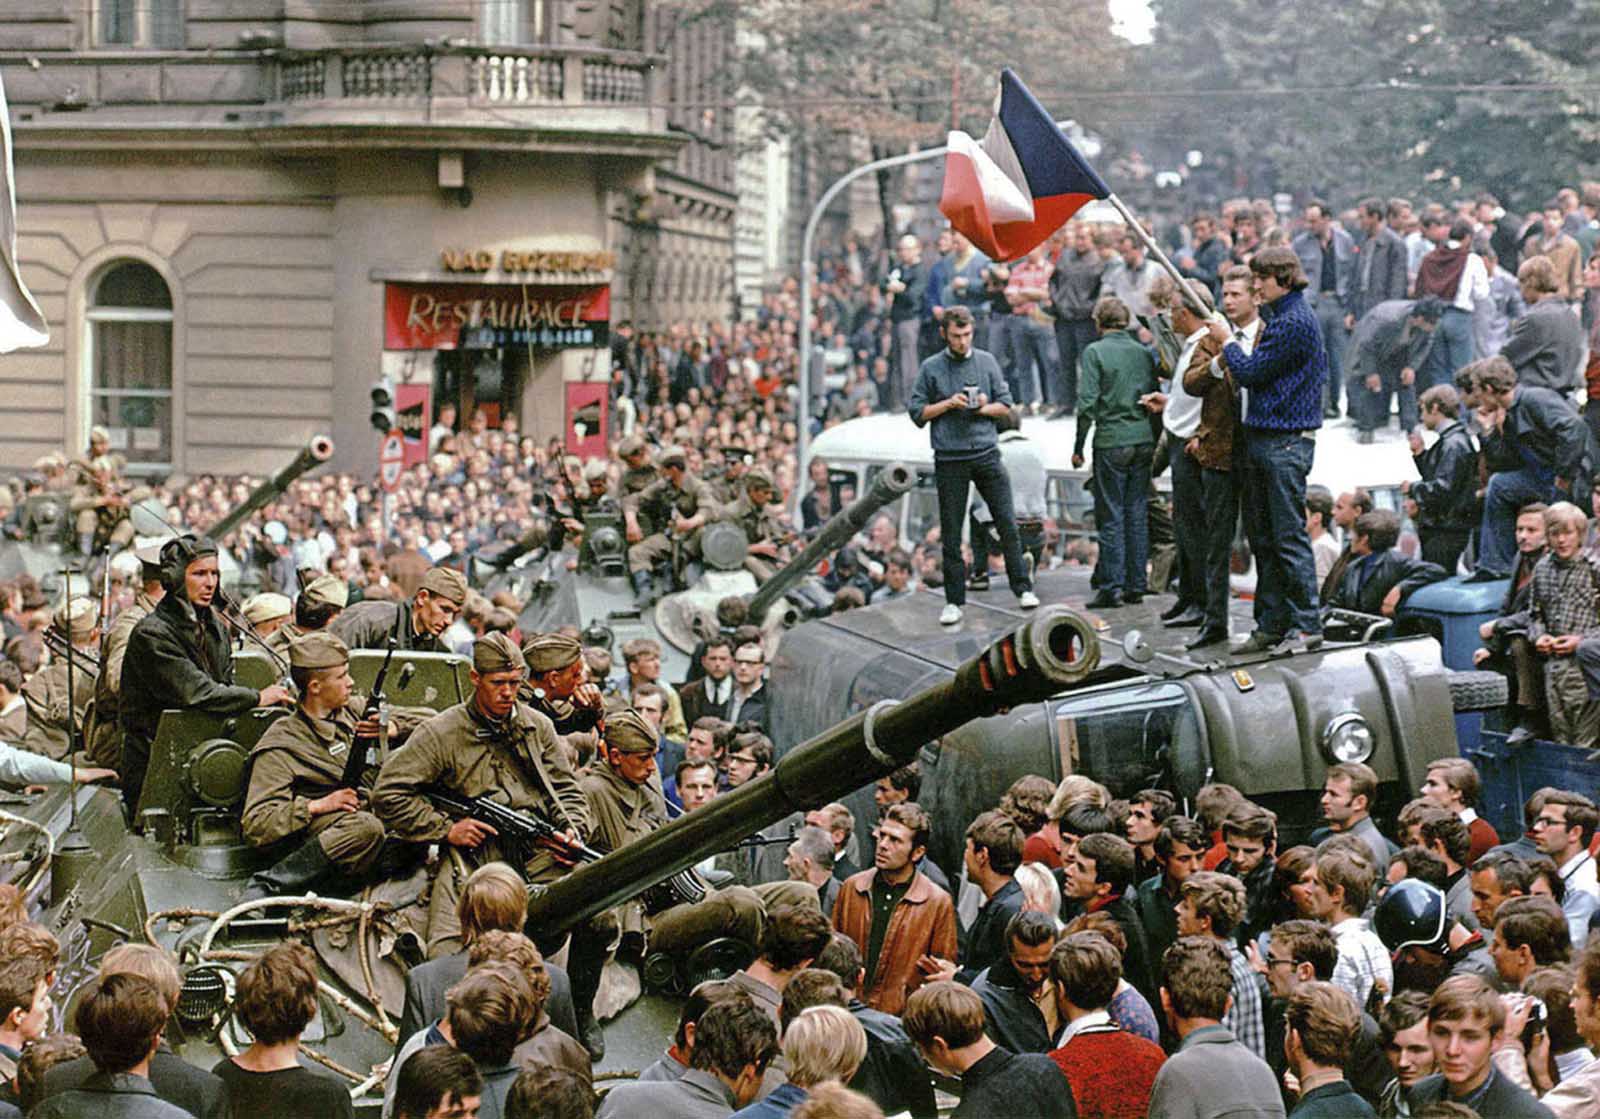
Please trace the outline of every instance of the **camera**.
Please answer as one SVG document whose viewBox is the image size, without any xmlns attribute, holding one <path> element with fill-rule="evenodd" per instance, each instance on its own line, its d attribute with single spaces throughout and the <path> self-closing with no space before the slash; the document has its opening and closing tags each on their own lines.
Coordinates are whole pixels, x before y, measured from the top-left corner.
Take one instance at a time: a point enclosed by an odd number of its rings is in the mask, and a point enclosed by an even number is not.
<svg viewBox="0 0 1600 1119">
<path fill-rule="evenodd" d="M 1543 1001 L 1537 998 L 1528 998 L 1529 1012 L 1527 1022 L 1522 1032 L 1521 1039 L 1525 1051 L 1530 1049 L 1538 1035 L 1546 1031 L 1547 1009 Z"/>
</svg>

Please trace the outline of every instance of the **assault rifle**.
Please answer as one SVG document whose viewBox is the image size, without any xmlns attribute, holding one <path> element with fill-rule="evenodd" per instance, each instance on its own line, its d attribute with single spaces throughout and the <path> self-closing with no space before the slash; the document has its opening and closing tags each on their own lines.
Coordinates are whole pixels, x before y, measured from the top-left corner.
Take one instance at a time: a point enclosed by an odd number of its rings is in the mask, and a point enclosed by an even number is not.
<svg viewBox="0 0 1600 1119">
<path fill-rule="evenodd" d="M 342 787 L 358 790 L 364 772 L 371 762 L 371 749 L 374 744 L 379 745 L 380 759 L 387 753 L 387 731 L 385 726 L 376 737 L 358 736 L 352 741 L 342 779 Z M 377 718 L 386 722 L 384 709 L 386 705 L 385 683 L 398 643 L 396 636 L 391 633 L 387 645 L 386 656 L 376 676 L 362 715 L 362 722 Z"/>
<path fill-rule="evenodd" d="M 513 859 L 525 864 L 535 849 L 542 848 L 573 864 L 599 861 L 609 853 L 578 841 L 565 839 L 552 823 L 536 812 L 516 810 L 486 797 L 467 798 L 440 791 L 429 791 L 424 794 L 434 806 L 453 817 L 477 820 L 494 828 L 502 845 Z M 691 870 L 683 870 L 649 887 L 641 893 L 647 913 L 654 915 L 676 905 L 697 903 L 706 897 L 706 887 Z"/>
</svg>

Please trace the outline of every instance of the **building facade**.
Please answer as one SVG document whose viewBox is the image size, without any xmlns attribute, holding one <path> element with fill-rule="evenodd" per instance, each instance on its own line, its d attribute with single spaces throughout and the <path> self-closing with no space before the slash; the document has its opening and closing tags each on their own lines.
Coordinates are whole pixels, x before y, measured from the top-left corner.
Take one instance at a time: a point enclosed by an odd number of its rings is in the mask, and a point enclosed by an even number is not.
<svg viewBox="0 0 1600 1119">
<path fill-rule="evenodd" d="M 314 433 L 332 433 L 339 467 L 368 471 L 376 458 L 368 395 L 376 377 L 393 377 L 408 434 L 419 435 L 446 402 L 464 419 L 480 408 L 494 425 L 514 414 L 527 434 L 571 444 L 578 412 L 589 435 L 609 374 L 608 330 L 618 320 L 645 324 L 726 314 L 731 302 L 734 193 L 731 126 L 674 103 L 674 94 L 699 88 L 732 41 L 709 25 L 672 36 L 671 20 L 640 0 L 413 0 L 371 5 L 332 0 L 93 0 L 80 5 L 0 5 L 0 70 L 11 105 L 22 273 L 52 326 L 50 346 L 0 357 L 0 469 L 24 468 L 48 451 L 81 450 L 91 425 L 105 425 L 135 474 L 239 473 L 273 470 Z"/>
</svg>

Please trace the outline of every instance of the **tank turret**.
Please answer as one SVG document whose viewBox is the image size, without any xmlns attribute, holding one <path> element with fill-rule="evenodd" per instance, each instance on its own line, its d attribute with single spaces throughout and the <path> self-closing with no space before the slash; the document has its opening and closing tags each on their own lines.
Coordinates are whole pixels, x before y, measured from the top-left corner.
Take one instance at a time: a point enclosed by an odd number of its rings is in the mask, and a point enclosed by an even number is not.
<svg viewBox="0 0 1600 1119">
<path fill-rule="evenodd" d="M 814 537 L 790 562 L 780 569 L 757 590 L 748 602 L 748 616 L 753 623 L 762 624 L 769 609 L 804 579 L 824 556 L 848 542 L 882 508 L 910 491 L 915 483 L 915 472 L 903 463 L 892 463 L 881 471 L 861 496 L 822 525 Z"/>
<path fill-rule="evenodd" d="M 243 502 L 205 530 L 211 538 L 220 541 L 231 533 L 250 516 L 278 497 L 299 477 L 330 459 L 335 448 L 330 438 L 320 435 L 312 438 L 306 447 L 285 467 L 250 493 Z"/>
<path fill-rule="evenodd" d="M 900 701 L 885 700 L 786 752 L 771 772 L 670 823 L 653 834 L 589 864 L 530 897 L 529 921 L 541 934 L 566 930 L 794 812 L 818 806 L 885 775 L 914 758 L 921 746 L 977 718 L 994 715 L 1092 681 L 1099 662 L 1099 644 L 1091 624 L 1067 608 L 1050 607 L 1013 632 L 1000 637 L 958 667 L 952 677 Z"/>
</svg>

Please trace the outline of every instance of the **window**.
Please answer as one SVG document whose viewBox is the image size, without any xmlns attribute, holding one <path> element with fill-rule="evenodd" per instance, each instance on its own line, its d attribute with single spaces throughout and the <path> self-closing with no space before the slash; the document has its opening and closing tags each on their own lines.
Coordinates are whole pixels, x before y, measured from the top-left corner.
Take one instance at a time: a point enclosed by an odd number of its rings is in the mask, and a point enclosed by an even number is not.
<svg viewBox="0 0 1600 1119">
<path fill-rule="evenodd" d="M 172 377 L 173 317 L 171 294 L 163 278 L 151 266 L 134 260 L 113 263 L 94 284 L 86 314 L 89 424 L 107 427 L 115 451 L 126 457 L 130 474 L 170 471 L 173 461 Z"/>
<path fill-rule="evenodd" d="M 548 40 L 549 32 L 547 25 L 546 0 L 478 0 L 479 41 L 486 46 L 510 46 L 540 44 Z"/>
<path fill-rule="evenodd" d="M 184 0 L 98 0 L 96 24 L 96 43 L 102 47 L 123 47 L 165 49 L 181 49 L 184 44 Z"/>
<path fill-rule="evenodd" d="M 1196 713 L 1187 691 L 1180 684 L 1165 682 L 1081 693 L 1056 702 L 1054 718 L 1062 774 L 1085 773 L 1109 787 L 1114 797 L 1127 797 L 1141 788 L 1156 787 L 1172 791 L 1181 799 L 1192 796 L 1204 780 L 1206 766 Z"/>
</svg>

